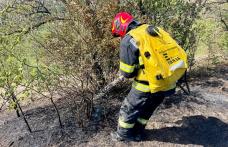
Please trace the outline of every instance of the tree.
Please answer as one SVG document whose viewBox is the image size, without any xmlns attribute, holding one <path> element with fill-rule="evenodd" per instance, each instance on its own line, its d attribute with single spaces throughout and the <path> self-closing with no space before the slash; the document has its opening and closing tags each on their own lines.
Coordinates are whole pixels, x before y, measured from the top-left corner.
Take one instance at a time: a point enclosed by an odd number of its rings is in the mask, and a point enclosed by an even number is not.
<svg viewBox="0 0 228 147">
<path fill-rule="evenodd" d="M 56 83 L 56 78 L 57 76 L 55 68 L 50 68 L 41 60 L 43 52 L 41 51 L 39 52 L 34 40 L 32 41 L 29 35 L 31 35 L 34 31 L 34 30 L 39 28 L 43 25 L 57 20 L 63 20 L 57 17 L 47 16 L 46 17 L 46 13 L 42 13 L 37 11 L 33 11 L 37 9 L 36 5 L 41 3 L 38 1 L 33 2 L 25 1 L 20 2 L 14 1 L 10 2 L 6 5 L 1 12 L 1 20 L 2 24 L 0 27 L 1 32 L 0 41 L 1 42 L 0 49 L 0 55 L 1 53 L 0 61 L 1 65 L 0 76 L 0 89 L 1 93 L 0 98 L 10 102 L 10 107 L 16 110 L 18 118 L 21 112 L 22 116 L 26 123 L 30 132 L 32 131 L 29 125 L 25 115 L 19 102 L 30 96 L 30 95 L 34 91 L 42 95 L 42 90 L 47 89 L 51 94 L 51 86 Z M 49 97 L 55 108 L 59 118 L 60 124 L 62 126 L 59 113 L 57 108 L 52 98 L 52 93 Z M 26 44 L 28 39 L 34 44 Z M 37 20 L 37 17 L 42 18 Z M 33 49 L 29 47 L 33 47 L 34 51 Z"/>
</svg>

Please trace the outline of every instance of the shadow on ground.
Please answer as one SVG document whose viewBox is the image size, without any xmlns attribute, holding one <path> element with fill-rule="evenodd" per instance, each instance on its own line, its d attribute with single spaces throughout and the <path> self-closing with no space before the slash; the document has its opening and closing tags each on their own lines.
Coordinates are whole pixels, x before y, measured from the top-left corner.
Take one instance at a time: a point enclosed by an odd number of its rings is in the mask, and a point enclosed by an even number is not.
<svg viewBox="0 0 228 147">
<path fill-rule="evenodd" d="M 52 105 L 46 105 L 42 107 L 39 107 L 25 111 L 26 116 L 34 132 L 29 134 L 25 125 L 22 119 L 14 118 L 1 125 L 0 126 L 0 141 L 6 141 L 7 146 L 51 146 L 49 145 L 58 146 L 71 146 L 89 142 L 97 134 L 101 132 L 109 132 L 117 127 L 117 123 L 118 112 L 123 99 L 127 93 L 126 88 L 123 88 L 115 90 L 109 94 L 108 99 L 103 99 L 101 106 L 103 106 L 101 110 L 106 113 L 102 116 L 103 120 L 91 122 L 86 128 L 80 128 L 77 123 L 77 119 L 69 106 L 69 103 L 64 98 L 56 101 L 56 103 L 59 109 L 64 127 L 61 131 L 56 113 Z M 228 147 L 228 125 L 217 118 L 213 117 L 205 118 L 207 117 L 201 116 L 193 116 L 185 117 L 180 121 L 176 122 L 177 126 L 158 129 L 149 130 L 146 132 L 148 141 L 155 141 L 179 144 L 189 144 L 220 147 Z M 164 103 L 160 108 L 161 110 L 168 109 L 174 106 L 178 109 L 179 107 L 190 108 L 195 108 L 191 106 L 203 105 L 210 108 L 209 104 L 202 94 L 198 91 L 192 91 L 191 96 L 184 95 L 180 92 L 171 97 L 165 99 Z M 207 86 L 215 88 L 218 86 L 222 86 L 223 80 L 217 81 L 205 77 L 205 81 L 195 80 L 201 82 L 197 83 L 203 87 Z M 227 79 L 227 68 L 220 68 L 218 78 Z M 94 120 L 98 120 L 98 117 L 94 117 Z M 171 117 L 166 117 L 167 121 Z M 211 108 L 207 110 L 212 112 Z M 164 117 L 158 116 L 158 117 L 162 119 Z M 221 104 L 217 106 L 220 108 Z"/>
<path fill-rule="evenodd" d="M 62 120 L 64 127 L 61 131 L 58 120 L 53 105 L 48 105 L 25 111 L 26 116 L 34 132 L 30 133 L 21 134 L 20 137 L 16 137 L 15 139 L 11 140 L 9 144 L 13 146 L 26 146 L 55 145 L 53 146 L 77 145 L 89 142 L 91 138 L 106 128 L 106 131 L 110 131 L 115 129 L 117 125 L 117 121 L 118 113 L 122 99 L 118 97 L 118 94 L 114 93 L 117 95 L 112 94 L 112 97 L 106 102 L 109 104 L 103 103 L 106 107 L 105 113 L 105 118 L 97 122 L 93 121 L 85 128 L 80 128 L 77 124 L 77 120 L 69 107 L 68 103 L 61 99 L 59 99 L 56 103 L 60 111 Z M 228 129 L 228 125 L 216 118 L 211 117 L 207 118 L 203 116 L 192 116 L 190 117 L 184 117 L 182 121 L 176 122 L 177 124 L 181 124 L 181 127 L 175 127 L 165 128 L 154 130 L 148 130 L 147 133 L 149 137 L 148 140 L 153 141 L 153 140 L 162 142 L 166 142 L 180 144 L 192 144 L 208 146 L 217 146 L 215 145 L 223 146 L 228 145 L 228 134 L 227 136 Z M 200 93 L 192 93 L 192 96 L 183 95 L 183 93 L 178 93 L 173 96 L 166 99 L 160 109 L 168 109 L 174 105 L 176 106 L 180 105 L 182 101 L 188 102 L 192 102 L 201 104 L 205 104 L 201 98 Z M 26 128 L 23 121 L 17 122 L 16 123 L 14 119 L 8 122 L 8 125 L 11 126 L 17 125 L 18 123 L 23 126 L 23 130 L 26 131 Z M 8 126 L 5 127 L 5 131 L 8 130 Z"/>
<path fill-rule="evenodd" d="M 106 100 L 100 107 L 101 107 L 102 114 L 97 114 L 92 117 L 90 122 L 83 128 L 78 125 L 78 121 L 76 116 L 73 112 L 71 106 L 67 100 L 63 98 L 59 99 L 55 102 L 59 110 L 61 116 L 61 120 L 63 124 L 63 129 L 60 128 L 59 123 L 56 112 L 54 108 L 51 104 L 40 107 L 35 108 L 24 111 L 29 124 L 33 132 L 29 133 L 25 124 L 22 118 L 16 118 L 16 116 L 4 123 L 0 128 L 0 146 L 34 146 L 64 146 L 66 145 L 71 146 L 78 145 L 82 143 L 86 143 L 101 131 L 102 131 L 106 128 L 111 131 L 115 129 L 117 125 L 117 116 L 121 102 L 124 97 L 117 97 L 118 93 L 115 91 L 116 95 L 113 94 L 110 100 Z M 98 119 L 98 117 L 102 117 L 102 120 Z M 1 145 L 1 142 L 5 144 Z M 15 129 L 15 125 L 16 126 L 16 132 Z M 109 106 L 113 106 L 110 108 Z"/>
<path fill-rule="evenodd" d="M 219 87 L 223 87 L 223 86 L 225 83 L 223 82 L 228 80 L 228 64 L 222 64 L 214 67 L 199 67 L 194 69 L 189 73 L 190 77 L 190 79 L 189 80 L 192 86 L 196 86 L 199 85 L 204 88 L 210 87 L 214 88 Z M 227 92 L 228 90 L 224 87 L 226 89 L 223 90 Z"/>
<path fill-rule="evenodd" d="M 179 144 L 183 144 L 188 145 L 186 144 L 202 145 L 208 147 L 224 147 L 228 146 L 228 124 L 225 123 L 217 118 L 213 117 L 209 117 L 207 118 L 201 115 L 197 115 L 199 116 L 182 117 L 184 118 L 180 121 L 176 122 L 177 124 L 181 124 L 181 126 L 179 127 L 171 127 L 163 128 L 159 129 L 147 130 L 146 134 L 148 136 L 146 140 L 151 141 L 167 142 L 172 143 Z"/>
</svg>

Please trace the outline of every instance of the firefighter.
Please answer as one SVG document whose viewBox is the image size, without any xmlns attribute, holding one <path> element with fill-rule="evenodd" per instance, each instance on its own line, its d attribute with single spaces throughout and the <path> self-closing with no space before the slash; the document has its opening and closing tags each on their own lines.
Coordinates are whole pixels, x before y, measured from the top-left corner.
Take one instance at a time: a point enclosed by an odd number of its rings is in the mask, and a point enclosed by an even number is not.
<svg viewBox="0 0 228 147">
<path fill-rule="evenodd" d="M 163 101 L 165 96 L 169 96 L 175 93 L 175 86 L 172 87 L 165 91 L 158 91 L 154 93 L 151 93 L 148 80 L 144 75 L 144 73 L 141 67 L 140 53 L 139 51 L 138 42 L 128 33 L 132 30 L 136 29 L 142 25 L 139 21 L 135 20 L 132 15 L 126 12 L 119 12 L 114 18 L 112 25 L 112 33 L 114 37 L 121 37 L 120 50 L 120 71 L 122 75 L 126 78 L 134 78 L 131 90 L 127 96 L 124 100 L 120 109 L 118 121 L 117 131 L 111 133 L 112 140 L 117 141 L 138 141 L 142 140 L 145 128 L 151 116 L 155 110 Z M 149 33 L 157 35 L 153 30 Z"/>
</svg>

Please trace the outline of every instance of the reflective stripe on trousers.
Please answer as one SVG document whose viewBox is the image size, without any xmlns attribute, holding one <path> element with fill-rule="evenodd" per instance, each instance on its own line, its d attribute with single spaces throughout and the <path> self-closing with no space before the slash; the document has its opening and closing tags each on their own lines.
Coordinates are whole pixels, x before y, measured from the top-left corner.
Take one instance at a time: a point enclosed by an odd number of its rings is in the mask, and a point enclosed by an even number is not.
<svg viewBox="0 0 228 147">
<path fill-rule="evenodd" d="M 144 119 L 142 118 L 138 118 L 137 120 L 140 124 L 145 125 L 146 125 L 149 120 Z"/>
<path fill-rule="evenodd" d="M 124 122 L 122 118 L 120 117 L 118 121 L 119 126 L 123 128 L 128 129 L 133 128 L 135 124 L 133 122 L 132 124 Z"/>
</svg>

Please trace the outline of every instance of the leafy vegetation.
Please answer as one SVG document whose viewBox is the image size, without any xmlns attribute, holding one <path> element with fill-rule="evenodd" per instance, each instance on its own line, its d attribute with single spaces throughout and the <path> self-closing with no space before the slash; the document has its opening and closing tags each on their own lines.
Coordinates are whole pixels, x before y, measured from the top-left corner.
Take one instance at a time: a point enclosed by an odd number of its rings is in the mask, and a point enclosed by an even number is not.
<svg viewBox="0 0 228 147">
<path fill-rule="evenodd" d="M 25 101 L 34 100 L 34 95 L 38 94 L 52 102 L 58 115 L 60 125 L 62 126 L 61 119 L 53 98 L 57 95 L 63 96 L 67 95 L 70 107 L 78 116 L 78 122 L 84 127 L 83 121 L 90 118 L 93 105 L 93 101 L 94 95 L 108 83 L 118 76 L 118 39 L 112 38 L 110 31 L 112 18 L 118 11 L 130 11 L 139 21 L 163 27 L 189 52 L 190 65 L 194 65 L 195 53 L 213 55 L 213 63 L 216 63 L 215 59 L 218 52 L 222 55 L 228 51 L 227 46 L 227 2 L 201 0 L 190 2 L 183 0 L 122 0 L 124 1 L 114 0 L 107 1 L 103 0 L 54 0 L 44 1 L 40 0 L 32 1 L 26 0 L 22 1 L 8 0 L 0 3 L 0 55 L 0 100 L 1 108 L 8 103 L 7 107 L 11 109 L 15 109 L 18 115 L 21 112 L 26 122 L 26 117 L 20 107 L 20 102 Z"/>
</svg>

